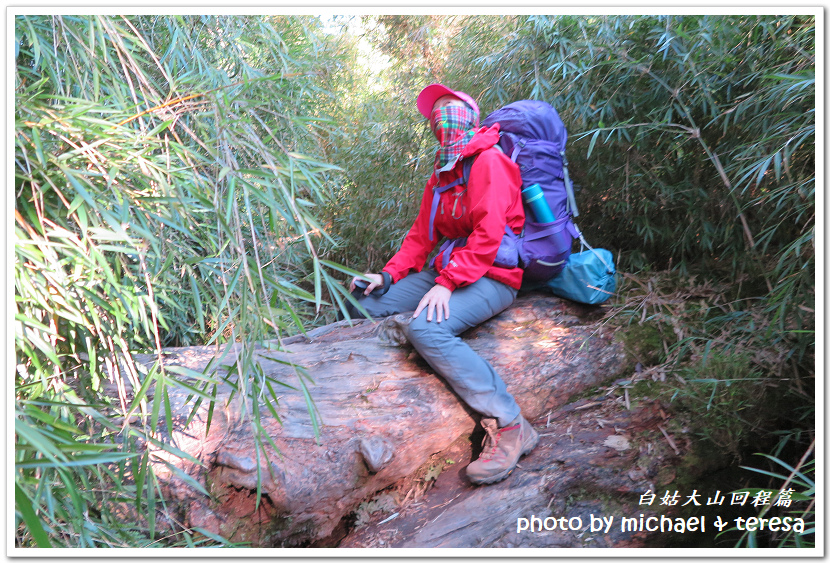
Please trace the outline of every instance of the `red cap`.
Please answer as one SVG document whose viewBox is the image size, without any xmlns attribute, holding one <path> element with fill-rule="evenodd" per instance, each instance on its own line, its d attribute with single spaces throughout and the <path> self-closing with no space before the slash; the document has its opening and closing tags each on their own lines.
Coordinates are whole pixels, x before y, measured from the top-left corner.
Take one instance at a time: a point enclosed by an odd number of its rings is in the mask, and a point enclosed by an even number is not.
<svg viewBox="0 0 830 563">
<path fill-rule="evenodd" d="M 460 91 L 454 91 L 441 84 L 431 84 L 422 90 L 417 99 L 417 107 L 421 114 L 428 119 L 431 117 L 432 108 L 437 100 L 441 97 L 447 95 L 454 96 L 468 104 L 476 114 L 480 114 L 479 108 L 475 101 L 472 97 L 465 93 Z"/>
</svg>

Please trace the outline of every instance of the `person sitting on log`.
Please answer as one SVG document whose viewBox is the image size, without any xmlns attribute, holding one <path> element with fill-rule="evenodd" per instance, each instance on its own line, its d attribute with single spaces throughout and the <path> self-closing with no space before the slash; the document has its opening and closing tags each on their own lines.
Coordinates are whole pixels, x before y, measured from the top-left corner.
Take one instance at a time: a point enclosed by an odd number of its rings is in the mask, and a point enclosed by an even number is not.
<svg viewBox="0 0 830 563">
<path fill-rule="evenodd" d="M 494 263 L 507 226 L 518 234 L 524 222 L 524 212 L 520 194 L 521 179 L 518 167 L 495 146 L 499 139 L 499 126 L 479 127 L 479 108 L 470 95 L 433 83 L 420 93 L 417 100 L 418 111 L 428 119 L 432 130 L 440 145 L 436 153 L 434 171 L 425 187 L 419 213 L 400 248 L 379 273 L 367 273 L 364 277 L 370 280 L 359 302 L 374 319 L 414 310 L 411 320 L 404 328 L 407 339 L 436 372 L 446 379 L 457 395 L 482 416 L 481 422 L 486 433 L 482 454 L 465 469 L 468 477 L 474 484 L 491 484 L 506 478 L 515 467 L 521 455 L 529 453 L 538 443 L 538 434 L 520 413 L 520 408 L 493 367 L 459 337 L 461 333 L 498 314 L 512 304 L 521 285 L 523 272 L 521 268 L 499 266 Z M 426 259 L 442 238 L 446 239 L 443 249 L 425 270 Z M 468 182 L 464 184 L 463 163 L 474 158 Z M 361 280 L 356 277 L 349 284 L 353 293 Z"/>
</svg>

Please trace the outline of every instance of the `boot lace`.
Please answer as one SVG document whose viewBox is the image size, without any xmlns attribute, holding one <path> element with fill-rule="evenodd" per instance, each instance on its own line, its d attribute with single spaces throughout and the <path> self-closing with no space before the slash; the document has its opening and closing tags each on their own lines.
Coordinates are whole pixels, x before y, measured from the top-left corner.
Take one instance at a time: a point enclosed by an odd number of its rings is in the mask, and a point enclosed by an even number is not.
<svg viewBox="0 0 830 563">
<path fill-rule="evenodd" d="M 483 444 L 483 449 L 479 458 L 481 460 L 488 460 L 494 457 L 497 449 L 497 445 L 501 435 L 501 428 L 496 431 L 486 425 L 485 428 L 487 435 L 484 439 Z"/>
</svg>

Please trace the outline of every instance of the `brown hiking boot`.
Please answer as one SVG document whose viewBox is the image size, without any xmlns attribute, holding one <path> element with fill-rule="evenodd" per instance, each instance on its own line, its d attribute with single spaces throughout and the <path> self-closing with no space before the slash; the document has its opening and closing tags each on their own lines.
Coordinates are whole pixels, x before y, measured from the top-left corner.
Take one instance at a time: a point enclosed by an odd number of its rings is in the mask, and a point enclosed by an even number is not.
<svg viewBox="0 0 830 563">
<path fill-rule="evenodd" d="M 473 484 L 490 484 L 503 480 L 512 472 L 521 456 L 530 452 L 537 445 L 539 438 L 538 434 L 520 414 L 516 419 L 504 428 L 498 428 L 496 419 L 490 418 L 481 419 L 482 425 L 487 433 L 484 440 L 483 450 L 480 456 L 476 461 L 469 464 L 466 470 L 468 477 Z"/>
</svg>

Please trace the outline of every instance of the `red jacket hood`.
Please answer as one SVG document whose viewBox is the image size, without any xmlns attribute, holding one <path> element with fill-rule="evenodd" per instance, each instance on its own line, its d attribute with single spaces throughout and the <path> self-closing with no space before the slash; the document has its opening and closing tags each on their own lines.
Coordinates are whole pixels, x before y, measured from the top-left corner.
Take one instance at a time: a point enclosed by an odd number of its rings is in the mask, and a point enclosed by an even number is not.
<svg viewBox="0 0 830 563">
<path fill-rule="evenodd" d="M 490 127 L 485 126 L 480 128 L 466 146 L 462 152 L 462 159 L 477 154 L 495 145 L 499 140 L 499 131 L 500 127 L 499 123 L 496 123 Z"/>
</svg>

